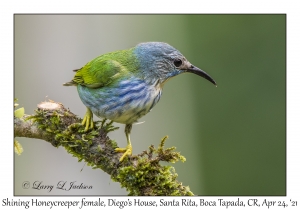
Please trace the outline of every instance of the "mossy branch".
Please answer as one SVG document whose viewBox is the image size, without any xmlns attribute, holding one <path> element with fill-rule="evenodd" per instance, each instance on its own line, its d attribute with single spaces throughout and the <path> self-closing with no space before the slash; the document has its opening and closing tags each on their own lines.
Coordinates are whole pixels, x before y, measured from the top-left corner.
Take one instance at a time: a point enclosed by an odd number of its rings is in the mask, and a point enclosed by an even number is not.
<svg viewBox="0 0 300 210">
<path fill-rule="evenodd" d="M 52 101 L 48 101 L 39 103 L 34 115 L 24 115 L 20 118 L 14 117 L 14 133 L 15 137 L 23 137 L 41 139 L 46 141 L 57 147 L 61 146 L 80 161 L 84 161 L 94 169 L 99 168 L 110 175 L 112 180 L 120 183 L 122 187 L 126 188 L 130 195 L 162 195 L 166 196 L 181 195 L 193 195 L 189 188 L 183 185 L 176 179 L 177 175 L 174 168 L 170 166 L 161 166 L 160 161 L 172 162 L 173 163 L 180 160 L 185 161 L 185 157 L 174 151 L 175 147 L 164 149 L 164 144 L 167 138 L 163 138 L 157 150 L 152 144 L 148 151 L 144 151 L 140 154 L 127 157 L 123 162 L 119 163 L 120 153 L 115 153 L 114 149 L 118 147 L 116 142 L 110 139 L 106 134 L 118 128 L 112 125 L 112 122 L 100 121 L 96 121 L 94 129 L 84 133 L 84 128 L 81 124 L 81 119 L 67 109 L 60 103 Z"/>
</svg>

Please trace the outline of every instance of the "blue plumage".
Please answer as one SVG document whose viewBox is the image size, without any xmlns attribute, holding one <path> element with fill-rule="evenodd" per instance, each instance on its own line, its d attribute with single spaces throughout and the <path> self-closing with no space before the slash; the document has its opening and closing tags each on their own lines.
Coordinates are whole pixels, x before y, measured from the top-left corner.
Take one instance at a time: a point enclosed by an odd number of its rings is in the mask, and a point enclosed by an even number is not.
<svg viewBox="0 0 300 210">
<path fill-rule="evenodd" d="M 85 106 L 91 109 L 94 114 L 101 118 L 106 118 L 114 121 L 120 123 L 127 124 L 131 124 L 138 121 L 137 120 L 141 117 L 148 113 L 159 100 L 161 95 L 161 88 L 157 86 L 153 85 L 149 85 L 144 81 L 137 78 L 131 77 L 127 79 L 108 87 L 104 87 L 99 89 L 92 89 L 79 85 L 77 86 L 80 97 Z"/>
</svg>

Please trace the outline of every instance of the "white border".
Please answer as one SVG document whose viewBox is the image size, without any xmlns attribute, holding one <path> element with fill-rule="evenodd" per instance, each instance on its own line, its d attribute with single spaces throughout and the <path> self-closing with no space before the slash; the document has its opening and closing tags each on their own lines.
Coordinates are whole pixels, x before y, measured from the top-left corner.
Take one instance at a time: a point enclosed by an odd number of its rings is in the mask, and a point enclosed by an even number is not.
<svg viewBox="0 0 300 210">
<path fill-rule="evenodd" d="M 170 1 L 154 0 L 146 2 L 144 1 L 94 1 L 72 1 L 72 5 L 67 1 L 59 1 L 55 0 L 51 1 L 11 1 L 3 0 L 0 4 L 1 16 L 0 20 L 1 26 L 1 51 L 1 80 L 0 84 L 1 98 L 1 127 L 1 145 L 0 149 L 1 157 L 1 177 L 0 204 L 2 210 L 2 199 L 6 198 L 18 200 L 31 200 L 31 197 L 13 197 L 13 158 L 14 152 L 7 148 L 12 148 L 13 118 L 12 119 L 13 81 L 13 14 L 16 13 L 198 13 L 223 13 L 276 13 L 287 14 L 287 196 L 277 197 L 239 197 L 245 201 L 256 198 L 263 202 L 264 199 L 278 201 L 283 200 L 287 202 L 291 199 L 298 200 L 298 207 L 300 204 L 300 184 L 299 153 L 300 149 L 299 144 L 299 133 L 300 127 L 298 123 L 300 118 L 299 111 L 300 106 L 299 99 L 300 92 L 299 85 L 299 60 L 300 38 L 299 28 L 300 16 L 296 1 L 264 1 L 260 0 L 244 1 L 187 1 Z M 81 200 L 81 197 L 38 197 L 38 200 Z M 219 198 L 236 201 L 237 197 L 197 197 L 192 199 L 198 202 L 201 198 L 209 200 L 217 200 Z M 145 200 L 156 200 L 159 204 L 159 198 L 142 198 Z M 128 198 L 122 197 L 115 197 L 116 199 L 123 200 Z M 140 207 L 130 207 L 130 209 L 140 209 Z M 282 209 L 282 207 L 274 207 L 270 209 Z M 89 200 L 98 199 L 95 197 L 90 197 Z M 115 209 L 121 209 L 116 206 Z"/>
</svg>

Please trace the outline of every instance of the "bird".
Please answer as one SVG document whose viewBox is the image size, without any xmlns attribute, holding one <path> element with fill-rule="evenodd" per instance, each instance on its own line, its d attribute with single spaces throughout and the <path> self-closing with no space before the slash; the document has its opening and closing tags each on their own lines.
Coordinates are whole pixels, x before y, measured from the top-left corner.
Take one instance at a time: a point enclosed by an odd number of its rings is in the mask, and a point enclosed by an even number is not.
<svg viewBox="0 0 300 210">
<path fill-rule="evenodd" d="M 126 156 L 132 155 L 132 146 L 130 136 L 132 125 L 138 121 L 138 119 L 150 112 L 153 107 L 157 104 L 161 97 L 163 88 L 166 82 L 170 79 L 178 75 L 185 73 L 192 73 L 202 77 L 214 84 L 217 85 L 213 78 L 204 71 L 193 65 L 176 49 L 167 43 L 161 42 L 143 42 L 129 49 L 116 51 L 100 55 L 89 62 L 81 68 L 74 70 L 75 74 L 71 81 L 63 84 L 65 86 L 77 86 L 77 90 L 80 98 L 87 109 L 86 113 L 82 121 L 82 125 L 85 126 L 85 131 L 94 128 L 93 113 L 100 118 L 108 119 L 114 122 L 125 124 L 125 133 L 128 145 L 124 148 L 116 148 L 115 152 L 123 153 L 119 160 L 121 163 Z"/>
</svg>

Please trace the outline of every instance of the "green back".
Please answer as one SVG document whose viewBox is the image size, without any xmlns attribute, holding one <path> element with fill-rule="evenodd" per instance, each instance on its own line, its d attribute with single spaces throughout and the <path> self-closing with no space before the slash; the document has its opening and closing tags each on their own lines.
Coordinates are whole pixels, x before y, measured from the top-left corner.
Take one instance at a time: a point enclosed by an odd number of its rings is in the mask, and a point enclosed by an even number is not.
<svg viewBox="0 0 300 210">
<path fill-rule="evenodd" d="M 89 62 L 83 67 L 77 71 L 73 79 L 74 83 L 86 86 L 92 88 L 97 88 L 109 85 L 122 78 L 128 77 L 137 72 L 139 64 L 137 59 L 133 52 L 134 48 L 126 50 L 122 50 L 109 53 L 99 56 Z"/>
</svg>

